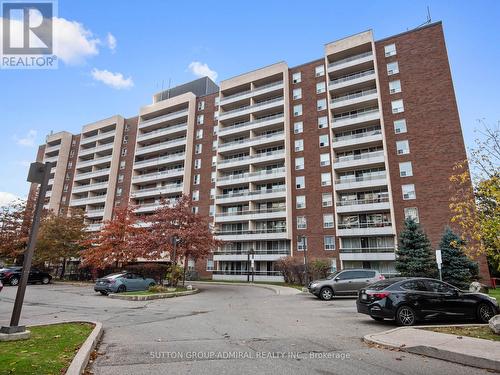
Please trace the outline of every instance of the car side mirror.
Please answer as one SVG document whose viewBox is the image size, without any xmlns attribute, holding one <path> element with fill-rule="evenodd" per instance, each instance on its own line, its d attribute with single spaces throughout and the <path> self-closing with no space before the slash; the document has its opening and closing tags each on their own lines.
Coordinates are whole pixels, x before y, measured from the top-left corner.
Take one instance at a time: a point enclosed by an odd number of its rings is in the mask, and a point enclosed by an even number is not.
<svg viewBox="0 0 500 375">
<path fill-rule="evenodd" d="M 337 276 L 334 280 L 337 282 L 340 280 L 339 276 L 338 278 Z"/>
</svg>

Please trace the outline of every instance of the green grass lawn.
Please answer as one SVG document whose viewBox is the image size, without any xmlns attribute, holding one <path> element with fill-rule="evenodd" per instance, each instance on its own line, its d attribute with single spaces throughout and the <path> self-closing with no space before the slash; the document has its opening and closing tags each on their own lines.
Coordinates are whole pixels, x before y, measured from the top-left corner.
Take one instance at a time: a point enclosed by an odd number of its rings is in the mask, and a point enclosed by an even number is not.
<svg viewBox="0 0 500 375">
<path fill-rule="evenodd" d="M 499 303 L 500 303 L 500 288 L 496 288 L 498 289 L 490 289 L 488 294 L 492 297 L 496 298 Z"/>
<path fill-rule="evenodd" d="M 483 339 L 491 340 L 496 341 L 500 341 L 500 336 L 493 333 L 489 327 L 485 326 L 472 326 L 468 327 L 442 327 L 422 328 L 436 332 L 450 334 L 458 336 L 464 336 Z"/>
<path fill-rule="evenodd" d="M 296 284 L 290 284 L 282 282 L 273 282 L 257 281 L 253 283 L 256 284 L 264 284 L 281 286 L 294 288 L 300 290 L 304 287 L 304 286 Z M 207 279 L 199 280 L 200 281 L 207 282 L 228 283 L 246 283 L 246 281 L 232 280 L 219 280 Z"/>
<path fill-rule="evenodd" d="M 162 293 L 157 292 L 143 291 L 133 291 L 120 293 L 120 294 L 125 295 L 149 295 L 166 293 L 170 293 L 186 291 L 186 288 L 184 287 L 178 287 L 174 290 L 176 291 L 171 292 L 167 291 L 168 292 L 160 292 Z"/>
<path fill-rule="evenodd" d="M 37 374 L 62 374 L 69 365 L 77 351 L 95 327 L 91 324 L 83 323 L 65 323 L 45 326 L 39 326 L 28 328 L 31 332 L 31 338 L 27 340 L 4 342 L 0 342 L 0 375 L 9 374 Z"/>
</svg>

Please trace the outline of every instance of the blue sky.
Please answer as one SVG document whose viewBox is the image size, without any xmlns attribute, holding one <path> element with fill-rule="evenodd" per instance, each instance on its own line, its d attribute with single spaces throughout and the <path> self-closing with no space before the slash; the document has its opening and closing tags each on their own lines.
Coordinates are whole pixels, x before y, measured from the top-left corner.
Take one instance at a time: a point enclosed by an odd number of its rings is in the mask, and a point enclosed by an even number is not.
<svg viewBox="0 0 500 375">
<path fill-rule="evenodd" d="M 196 72 L 208 71 L 223 79 L 282 60 L 293 66 L 321 57 L 324 43 L 372 28 L 377 40 L 417 26 L 426 20 L 426 6 L 430 5 L 433 21 L 443 20 L 447 45 L 466 143 L 472 145 L 477 118 L 485 118 L 490 124 L 500 120 L 499 103 L 500 74 L 498 68 L 500 53 L 500 1 L 451 1 L 437 0 L 415 1 L 252 1 L 188 1 L 58 0 L 59 24 L 65 35 L 58 50 L 60 57 L 58 70 L 0 70 L 0 125 L 2 132 L 0 143 L 0 201 L 11 194 L 22 196 L 28 192 L 27 164 L 35 158 L 37 144 L 43 143 L 45 135 L 51 131 L 67 130 L 77 134 L 83 125 L 116 114 L 133 117 L 140 107 L 150 103 L 152 94 L 170 83 L 174 85 L 196 78 Z"/>
</svg>

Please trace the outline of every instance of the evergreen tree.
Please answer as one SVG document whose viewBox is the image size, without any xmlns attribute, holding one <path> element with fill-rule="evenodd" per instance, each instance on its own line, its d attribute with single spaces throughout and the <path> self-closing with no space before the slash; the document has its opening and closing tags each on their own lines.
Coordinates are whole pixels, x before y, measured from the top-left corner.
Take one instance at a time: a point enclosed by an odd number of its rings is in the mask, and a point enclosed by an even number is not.
<svg viewBox="0 0 500 375">
<path fill-rule="evenodd" d="M 461 289 L 468 289 L 469 284 L 478 277 L 478 264 L 466 256 L 463 250 L 465 246 L 465 242 L 456 234 L 451 229 L 447 227 L 444 232 L 439 245 L 442 253 L 442 276 L 443 280 Z"/>
<path fill-rule="evenodd" d="M 407 218 L 404 223 L 404 227 L 399 236 L 399 244 L 396 255 L 395 269 L 404 277 L 435 277 L 437 272 L 437 267 L 429 239 L 420 226 L 413 218 Z"/>
</svg>

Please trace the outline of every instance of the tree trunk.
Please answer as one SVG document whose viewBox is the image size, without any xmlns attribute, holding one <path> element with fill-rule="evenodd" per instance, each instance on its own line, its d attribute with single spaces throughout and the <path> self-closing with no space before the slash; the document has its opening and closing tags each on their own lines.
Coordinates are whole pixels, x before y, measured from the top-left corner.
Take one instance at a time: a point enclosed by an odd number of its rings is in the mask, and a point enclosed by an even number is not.
<svg viewBox="0 0 500 375">
<path fill-rule="evenodd" d="M 65 274 L 66 266 L 66 258 L 63 258 L 63 262 L 62 265 L 60 278 L 63 279 Z"/>
<path fill-rule="evenodd" d="M 188 263 L 186 259 L 185 258 L 184 266 L 183 281 L 183 286 L 185 286 L 186 272 Z"/>
</svg>

